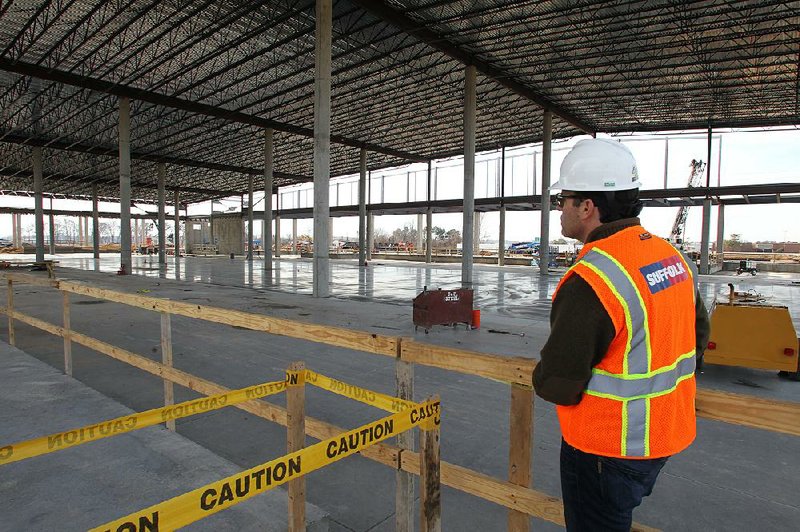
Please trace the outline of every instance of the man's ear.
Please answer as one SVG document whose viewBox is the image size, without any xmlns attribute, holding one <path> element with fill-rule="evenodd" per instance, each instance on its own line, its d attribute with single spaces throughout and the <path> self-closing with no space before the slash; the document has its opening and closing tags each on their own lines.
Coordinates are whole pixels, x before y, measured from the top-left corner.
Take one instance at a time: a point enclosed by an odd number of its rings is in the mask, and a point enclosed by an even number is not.
<svg viewBox="0 0 800 532">
<path fill-rule="evenodd" d="M 593 210 L 597 208 L 592 199 L 588 198 L 581 203 L 580 210 L 582 217 L 586 217 L 590 216 Z"/>
</svg>

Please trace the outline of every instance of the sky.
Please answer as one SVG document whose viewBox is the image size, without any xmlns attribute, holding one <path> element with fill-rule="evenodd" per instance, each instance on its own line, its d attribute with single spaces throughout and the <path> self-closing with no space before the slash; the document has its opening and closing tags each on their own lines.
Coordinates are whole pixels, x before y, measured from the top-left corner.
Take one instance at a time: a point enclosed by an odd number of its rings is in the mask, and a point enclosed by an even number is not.
<svg viewBox="0 0 800 532">
<path fill-rule="evenodd" d="M 737 185 L 763 183 L 800 183 L 800 128 L 778 130 L 745 130 L 721 132 L 713 134 L 710 179 L 711 185 Z M 643 190 L 664 188 L 665 164 L 665 145 L 668 143 L 667 188 L 686 187 L 692 159 L 707 160 L 707 136 L 705 132 L 678 136 L 675 132 L 668 135 L 652 134 L 620 137 L 632 150 L 637 160 Z M 744 241 L 800 241 L 800 204 L 726 206 L 724 228 L 726 238 L 737 233 Z M 510 212 L 506 213 L 506 241 L 530 241 L 540 235 L 540 214 L 536 212 Z M 464 165 L 457 159 L 436 162 L 441 178 L 439 197 L 460 197 L 463 191 L 460 182 Z M 646 208 L 641 215 L 642 222 L 652 233 L 668 236 L 678 208 Z M 358 240 L 358 217 L 333 218 L 333 234 L 335 239 Z M 375 217 L 376 230 L 391 234 L 393 230 L 407 225 L 416 227 L 417 215 Z M 497 241 L 499 231 L 499 213 L 484 213 L 481 222 L 481 240 Z M 566 141 L 554 142 L 551 181 L 557 180 L 561 162 L 571 146 L 583 137 L 577 137 Z M 689 212 L 686 227 L 686 241 L 700 241 L 702 208 L 693 206 Z M 433 225 L 447 229 L 462 229 L 462 213 L 433 215 Z M 535 193 L 540 194 L 541 158 L 541 145 L 529 145 L 514 151 L 517 155 L 536 152 Z M 0 206 L 33 208 L 33 199 L 0 195 Z M 55 200 L 53 206 L 57 209 L 92 209 L 89 201 Z M 11 238 L 11 214 L 0 215 L 0 237 Z M 239 197 L 215 203 L 214 210 L 238 209 Z M 561 237 L 557 210 L 551 213 L 551 240 Z M 189 206 L 189 214 L 209 214 L 211 207 L 209 202 Z M 313 234 L 313 220 L 298 220 L 298 234 Z M 717 208 L 712 206 L 711 241 L 716 239 Z M 282 237 L 291 237 L 292 222 L 284 219 L 281 228 Z M 118 211 L 118 205 L 101 203 L 100 210 Z M 33 225 L 33 216 L 23 216 L 23 228 Z M 384 202 L 396 201 L 388 185 Z M 525 165 L 532 166 L 533 156 L 519 158 Z M 389 183 L 393 171 L 383 171 L 387 176 L 383 183 Z M 260 237 L 262 223 L 256 223 L 255 234 Z M 478 156 L 479 160 L 498 156 L 490 153 Z M 150 213 L 157 210 L 155 206 L 144 206 Z M 402 169 L 402 173 L 417 169 L 413 166 Z M 263 205 L 256 197 L 256 209 Z M 145 211 L 133 208 L 132 213 Z M 49 200 L 45 200 L 45 208 L 49 207 Z M 513 154 L 507 149 L 507 158 Z"/>
</svg>

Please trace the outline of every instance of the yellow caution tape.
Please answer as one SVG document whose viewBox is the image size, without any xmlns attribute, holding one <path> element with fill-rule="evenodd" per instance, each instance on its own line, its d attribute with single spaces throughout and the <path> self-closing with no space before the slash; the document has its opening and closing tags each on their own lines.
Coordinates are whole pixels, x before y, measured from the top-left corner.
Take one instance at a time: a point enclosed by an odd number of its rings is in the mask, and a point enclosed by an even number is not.
<svg viewBox="0 0 800 532">
<path fill-rule="evenodd" d="M 415 403 L 412 409 L 392 415 L 320 442 L 311 446 L 212 483 L 92 529 L 92 531 L 103 532 L 119 530 L 173 530 L 183 527 L 313 471 L 353 454 L 423 423 L 432 421 L 438 424 L 440 417 L 440 402 Z"/>
<path fill-rule="evenodd" d="M 60 450 L 154 425 L 175 419 L 182 418 L 282 392 L 288 384 L 284 381 L 273 381 L 229 392 L 117 418 L 105 421 L 99 423 L 9 445 L 0 447 L 0 465 L 10 463 Z"/>
<path fill-rule="evenodd" d="M 345 396 L 363 403 L 368 404 L 389 412 L 401 412 L 410 409 L 417 405 L 416 403 L 373 391 L 368 389 L 358 387 L 317 373 L 310 370 L 306 370 L 305 377 L 306 383 L 314 385 L 340 395 Z"/>
</svg>

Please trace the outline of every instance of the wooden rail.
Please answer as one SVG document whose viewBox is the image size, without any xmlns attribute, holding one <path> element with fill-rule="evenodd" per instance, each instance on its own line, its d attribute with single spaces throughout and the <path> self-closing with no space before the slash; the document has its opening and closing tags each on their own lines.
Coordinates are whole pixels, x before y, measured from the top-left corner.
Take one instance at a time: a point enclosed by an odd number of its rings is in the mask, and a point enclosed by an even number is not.
<svg viewBox="0 0 800 532">
<path fill-rule="evenodd" d="M 505 481 L 447 462 L 441 462 L 441 483 L 509 508 L 509 530 L 529 530 L 528 519 L 523 515 L 532 516 L 563 525 L 563 508 L 559 499 L 531 489 L 531 452 L 533 413 L 532 373 L 537 361 L 531 359 L 490 355 L 421 343 L 407 338 L 390 337 L 342 328 L 302 323 L 216 307 L 183 303 L 114 291 L 73 282 L 51 280 L 31 275 L 7 273 L 8 305 L 0 310 L 9 316 L 9 333 L 13 334 L 13 319 L 17 320 L 129 364 L 164 379 L 166 401 L 167 381 L 207 395 L 224 393 L 228 388 L 171 367 L 167 356 L 162 364 L 70 329 L 68 320 L 62 328 L 13 309 L 13 281 L 56 288 L 63 292 L 98 298 L 158 312 L 164 317 L 172 314 L 396 358 L 399 394 L 406 396 L 413 390 L 413 364 L 420 364 L 482 377 L 511 384 L 511 398 L 509 452 L 509 480 Z M 697 395 L 698 415 L 709 419 L 800 436 L 800 404 L 699 389 Z M 363 456 L 409 474 L 420 475 L 420 454 L 405 440 L 401 448 L 383 443 L 362 451 Z M 285 408 L 261 400 L 242 403 L 238 407 L 259 417 L 287 426 L 287 412 Z M 344 431 L 340 427 L 309 417 L 304 417 L 305 433 L 317 439 L 326 439 Z M 398 531 L 408 524 L 408 501 L 404 502 L 403 515 L 397 515 Z M 413 494 L 406 479 L 403 492 Z M 634 530 L 653 530 L 637 523 Z M 398 495 L 398 513 L 402 507 Z"/>
</svg>

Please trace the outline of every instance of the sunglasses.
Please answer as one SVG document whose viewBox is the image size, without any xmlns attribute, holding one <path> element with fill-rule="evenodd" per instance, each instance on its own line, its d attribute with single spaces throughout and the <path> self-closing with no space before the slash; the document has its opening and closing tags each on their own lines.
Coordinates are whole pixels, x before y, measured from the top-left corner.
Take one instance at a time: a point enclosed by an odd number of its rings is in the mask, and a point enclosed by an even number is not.
<svg viewBox="0 0 800 532">
<path fill-rule="evenodd" d="M 571 198 L 583 200 L 585 199 L 584 197 L 576 194 L 570 194 L 566 195 L 560 193 L 555 195 L 555 203 L 559 208 L 563 208 L 564 204 L 565 204 L 566 200 Z"/>
</svg>

